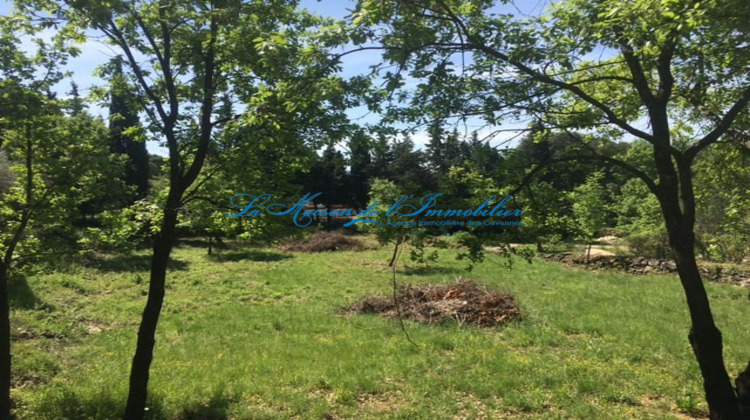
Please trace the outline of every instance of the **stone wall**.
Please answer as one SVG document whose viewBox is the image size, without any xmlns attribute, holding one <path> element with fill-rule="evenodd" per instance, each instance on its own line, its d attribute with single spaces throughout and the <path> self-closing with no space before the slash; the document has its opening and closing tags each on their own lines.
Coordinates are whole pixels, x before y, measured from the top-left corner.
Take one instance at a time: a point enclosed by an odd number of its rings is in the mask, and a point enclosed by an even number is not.
<svg viewBox="0 0 750 420">
<path fill-rule="evenodd" d="M 617 255 L 613 256 L 596 255 L 589 258 L 588 267 L 596 269 L 612 269 L 624 271 L 633 274 L 677 274 L 676 264 L 671 260 Z M 711 281 L 731 283 L 750 288 L 750 272 L 720 266 L 710 267 L 701 266 L 699 268 L 704 279 Z M 586 255 L 566 253 L 557 254 L 539 254 L 538 257 L 547 260 L 573 265 L 586 265 Z"/>
</svg>

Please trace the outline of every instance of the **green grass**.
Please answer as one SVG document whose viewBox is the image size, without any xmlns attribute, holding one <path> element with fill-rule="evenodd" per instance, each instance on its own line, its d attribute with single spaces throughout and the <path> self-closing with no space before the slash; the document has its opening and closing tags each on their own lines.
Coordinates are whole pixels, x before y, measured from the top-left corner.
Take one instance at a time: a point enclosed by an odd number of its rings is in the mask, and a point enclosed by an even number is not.
<svg viewBox="0 0 750 420">
<path fill-rule="evenodd" d="M 186 247 L 175 250 L 151 374 L 149 416 L 156 419 L 429 419 L 480 418 L 670 419 L 705 413 L 700 376 L 687 341 L 687 313 L 678 280 L 672 276 L 634 276 L 576 270 L 541 261 L 516 263 L 512 271 L 503 269 L 494 255 L 469 274 L 445 250 L 431 270 L 401 265 L 399 280 L 415 284 L 449 282 L 459 275 L 514 293 L 522 307 L 523 319 L 500 328 L 405 323 L 418 348 L 408 343 L 397 321 L 371 316 L 340 316 L 337 310 L 365 295 L 390 293 L 390 272 L 384 267 L 391 250 L 313 254 L 282 254 L 270 248 L 230 249 L 208 258 L 204 249 Z M 23 419 L 90 419 L 119 418 L 125 399 L 129 367 L 135 343 L 135 332 L 146 297 L 148 257 L 109 257 L 96 264 L 14 280 L 13 341 L 16 413 Z M 746 291 L 729 285 L 708 284 L 717 321 L 725 336 L 725 351 L 729 372 L 738 373 L 750 358 L 750 331 L 746 327 L 750 311 Z"/>
</svg>

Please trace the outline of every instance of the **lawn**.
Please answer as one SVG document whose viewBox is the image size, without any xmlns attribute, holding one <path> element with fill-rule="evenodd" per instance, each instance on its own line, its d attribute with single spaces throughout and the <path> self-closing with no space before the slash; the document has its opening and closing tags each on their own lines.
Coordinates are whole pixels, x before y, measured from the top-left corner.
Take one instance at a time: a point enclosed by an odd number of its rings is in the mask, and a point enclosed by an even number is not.
<svg viewBox="0 0 750 420">
<path fill-rule="evenodd" d="M 312 254 L 287 254 L 268 247 L 234 248 L 207 256 L 205 249 L 184 245 L 175 250 L 168 278 L 167 297 L 159 328 L 150 385 L 149 417 L 156 419 L 500 419 L 504 418 L 651 419 L 705 417 L 700 376 L 687 341 L 688 313 L 676 276 L 637 276 L 583 271 L 536 260 L 531 264 L 518 260 L 509 272 L 494 255 L 470 273 L 444 249 L 439 261 L 425 268 L 404 261 L 398 269 L 399 281 L 413 284 L 450 282 L 459 275 L 516 295 L 523 317 L 502 327 L 482 328 L 450 322 L 440 325 L 404 324 L 417 346 L 408 343 L 398 321 L 370 315 L 339 315 L 339 309 L 368 294 L 390 294 L 391 273 L 386 266 L 390 249 Z M 124 404 L 135 335 L 147 288 L 149 256 L 145 253 L 124 257 L 103 257 L 90 263 L 14 280 L 12 313 L 16 413 L 23 419 L 118 419 Z M 724 334 L 728 369 L 734 376 L 750 359 L 750 308 L 747 290 L 730 285 L 708 284 L 717 321 Z"/>
</svg>

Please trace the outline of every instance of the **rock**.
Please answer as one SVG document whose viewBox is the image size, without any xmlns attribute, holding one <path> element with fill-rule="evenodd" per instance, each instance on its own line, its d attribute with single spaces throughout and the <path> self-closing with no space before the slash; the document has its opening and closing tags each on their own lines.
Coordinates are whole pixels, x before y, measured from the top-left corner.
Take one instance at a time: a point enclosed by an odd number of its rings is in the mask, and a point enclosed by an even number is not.
<svg viewBox="0 0 750 420">
<path fill-rule="evenodd" d="M 596 242 L 607 244 L 612 244 L 616 243 L 619 239 L 618 237 L 609 235 L 611 236 L 603 236 L 596 239 Z"/>
<path fill-rule="evenodd" d="M 103 331 L 102 330 L 100 327 L 99 327 L 95 325 L 88 325 L 86 329 L 88 334 L 97 334 Z"/>
<path fill-rule="evenodd" d="M 676 262 L 670 260 L 639 257 L 617 256 L 597 255 L 589 257 L 588 268 L 603 269 L 615 269 L 634 274 L 673 274 L 677 272 Z M 724 268 L 720 266 L 710 267 L 700 266 L 699 271 L 704 279 L 712 281 L 732 283 L 744 287 L 750 287 L 750 272 Z M 569 264 L 586 265 L 586 255 L 562 254 L 540 254 L 539 257 L 548 260 Z"/>
</svg>

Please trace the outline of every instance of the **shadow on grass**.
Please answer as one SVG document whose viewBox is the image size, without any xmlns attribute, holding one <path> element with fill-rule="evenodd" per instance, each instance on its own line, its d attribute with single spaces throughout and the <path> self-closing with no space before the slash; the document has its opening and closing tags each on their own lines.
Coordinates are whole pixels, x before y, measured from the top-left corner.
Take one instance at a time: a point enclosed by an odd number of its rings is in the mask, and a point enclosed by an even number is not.
<svg viewBox="0 0 750 420">
<path fill-rule="evenodd" d="M 219 420 L 228 419 L 228 411 L 231 405 L 235 400 L 226 396 L 218 394 L 212 397 L 208 402 L 183 409 L 176 417 L 181 420 Z"/>
<path fill-rule="evenodd" d="M 44 396 L 34 414 L 42 418 L 95 419 L 120 419 L 124 410 L 125 396 L 116 396 L 109 393 L 92 396 L 83 396 L 69 389 L 58 389 Z M 221 420 L 228 419 L 230 406 L 238 399 L 222 394 L 216 394 L 205 402 L 192 404 L 182 408 L 176 413 L 167 413 L 164 408 L 164 398 L 158 395 L 154 396 L 149 396 L 145 418 L 149 420 L 165 420 L 169 419 L 190 420 Z"/>
<path fill-rule="evenodd" d="M 243 250 L 217 252 L 207 257 L 212 261 L 221 262 L 236 262 L 246 260 L 260 262 L 270 262 L 283 260 L 293 258 L 292 255 L 280 253 L 249 249 Z"/>
<path fill-rule="evenodd" d="M 257 240 L 249 241 L 245 240 L 241 241 L 233 240 L 228 240 L 216 241 L 214 240 L 211 245 L 213 249 L 217 251 L 228 250 L 233 250 L 250 247 L 267 247 L 274 241 L 268 240 Z M 209 249 L 209 242 L 207 239 L 198 237 L 188 238 L 182 238 L 178 239 L 176 246 L 179 247 L 191 247 Z"/>
<path fill-rule="evenodd" d="M 121 419 L 124 411 L 125 401 L 125 395 L 115 395 L 105 392 L 94 395 L 84 395 L 68 388 L 57 387 L 43 395 L 34 412 L 35 418 L 54 419 Z M 165 420 L 169 418 L 165 412 L 162 398 L 149 396 L 147 403 L 147 408 L 145 419 L 156 420 Z"/>
<path fill-rule="evenodd" d="M 459 274 L 461 270 L 454 268 L 433 266 L 429 266 L 407 267 L 409 266 L 403 268 L 403 274 L 408 276 L 417 275 L 437 275 L 442 274 L 447 275 L 449 274 L 454 276 Z"/>
<path fill-rule="evenodd" d="M 106 272 L 120 273 L 125 272 L 149 271 L 151 263 L 151 255 L 122 255 L 118 256 L 111 256 L 98 258 L 88 261 L 86 265 L 90 267 L 98 269 L 99 271 Z M 186 262 L 170 258 L 168 266 L 168 270 L 182 271 L 187 270 L 188 266 Z"/>
<path fill-rule="evenodd" d="M 9 293 L 9 303 L 11 308 L 18 309 L 34 309 L 41 301 L 34 293 L 30 287 L 25 277 L 21 275 L 15 275 L 10 278 L 8 283 Z"/>
<path fill-rule="evenodd" d="M 209 248 L 209 241 L 205 239 L 197 238 L 182 238 L 178 240 L 177 245 L 179 247 L 184 247 Z M 211 245 L 214 249 L 227 249 L 232 246 L 225 241 L 219 242 L 214 241 Z"/>
</svg>

